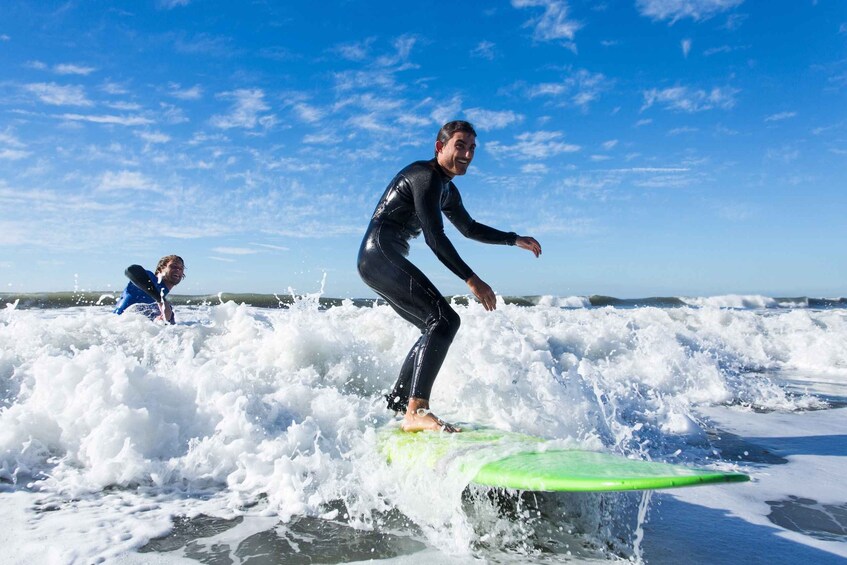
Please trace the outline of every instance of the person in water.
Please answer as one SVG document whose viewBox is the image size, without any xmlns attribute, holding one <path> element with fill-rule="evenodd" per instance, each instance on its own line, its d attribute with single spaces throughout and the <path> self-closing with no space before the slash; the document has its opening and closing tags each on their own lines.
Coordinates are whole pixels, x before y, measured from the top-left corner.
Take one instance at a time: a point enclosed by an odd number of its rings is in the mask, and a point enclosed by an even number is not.
<svg viewBox="0 0 847 565">
<path fill-rule="evenodd" d="M 173 324 L 174 320 L 173 310 L 166 297 L 171 290 L 185 278 L 185 265 L 183 259 L 176 255 L 168 255 L 159 260 L 155 272 L 151 272 L 138 265 L 131 265 L 125 270 L 125 274 L 130 280 L 123 292 L 113 312 L 120 315 L 128 308 L 136 305 L 139 310 L 152 319 L 161 319 Z"/>
<path fill-rule="evenodd" d="M 430 412 L 429 400 L 432 386 L 460 324 L 460 318 L 429 279 L 407 259 L 410 239 L 423 233 L 426 243 L 444 265 L 465 282 L 487 312 L 496 309 L 496 293 L 461 258 L 444 232 L 442 212 L 464 236 L 485 243 L 517 246 L 530 251 L 537 257 L 541 254 L 541 246 L 534 238 L 501 231 L 474 221 L 464 207 L 459 192 L 451 179 L 465 174 L 474 156 L 476 133 L 472 125 L 465 121 L 452 121 L 441 127 L 435 142 L 435 159 L 413 162 L 400 171 L 389 184 L 375 209 L 359 250 L 358 270 L 363 281 L 388 303 L 400 316 L 420 329 L 423 334 L 408 353 L 392 391 L 386 397 L 388 408 L 404 414 L 402 428 L 406 431 L 439 430 L 454 432 L 461 429 L 443 421 Z"/>
</svg>

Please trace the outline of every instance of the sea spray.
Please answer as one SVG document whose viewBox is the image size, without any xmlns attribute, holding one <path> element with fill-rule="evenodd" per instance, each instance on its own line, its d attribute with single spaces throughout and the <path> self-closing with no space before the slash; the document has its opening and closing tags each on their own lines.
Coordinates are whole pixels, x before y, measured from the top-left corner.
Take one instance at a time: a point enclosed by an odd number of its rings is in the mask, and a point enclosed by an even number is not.
<svg viewBox="0 0 847 565">
<path fill-rule="evenodd" d="M 404 356 L 419 334 L 384 304 L 346 302 L 327 308 L 315 296 L 299 297 L 284 309 L 257 308 L 229 301 L 177 307 L 178 325 L 156 324 L 137 314 L 113 315 L 105 305 L 46 310 L 7 308 L 0 324 L 0 480 L 11 488 L 41 493 L 43 504 L 54 508 L 32 523 L 35 532 L 60 520 L 62 507 L 84 509 L 79 527 L 92 528 L 88 559 L 112 556 L 167 532 L 176 516 L 272 516 L 286 523 L 328 520 L 366 531 L 393 531 L 457 555 L 534 554 L 539 551 L 631 555 L 636 545 L 638 502 L 631 494 L 538 495 L 530 505 L 524 493 L 505 493 L 499 497 L 465 489 L 465 477 L 403 470 L 386 462 L 377 449 L 377 431 L 394 423 L 380 396 L 392 386 Z M 614 451 L 627 456 L 708 464 L 715 458 L 709 421 L 698 414 L 698 406 L 739 405 L 762 411 L 807 409 L 825 405 L 819 398 L 794 394 L 779 383 L 781 372 L 820 371 L 843 376 L 847 371 L 847 324 L 842 310 L 751 310 L 710 307 L 575 308 L 547 300 L 530 307 L 499 302 L 497 311 L 487 312 L 475 302 L 453 300 L 463 324 L 433 390 L 432 405 L 437 414 L 451 421 L 469 422 L 556 439 L 561 446 Z M 67 556 L 77 551 L 68 537 Z"/>
</svg>

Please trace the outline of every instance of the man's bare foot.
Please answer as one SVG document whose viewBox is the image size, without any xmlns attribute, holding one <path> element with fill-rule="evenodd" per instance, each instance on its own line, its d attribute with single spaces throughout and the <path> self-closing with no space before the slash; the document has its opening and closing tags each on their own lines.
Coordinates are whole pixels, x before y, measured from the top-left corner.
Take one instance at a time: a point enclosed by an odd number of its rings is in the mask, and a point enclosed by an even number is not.
<svg viewBox="0 0 847 565">
<path fill-rule="evenodd" d="M 440 419 L 430 412 L 425 412 L 422 414 L 411 414 L 407 413 L 404 417 L 401 427 L 405 432 L 432 431 L 442 431 L 451 433 L 460 432 L 461 429 Z"/>
<path fill-rule="evenodd" d="M 409 400 L 409 404 L 401 426 L 402 429 L 407 432 L 430 431 L 442 431 L 451 433 L 460 432 L 460 428 L 444 421 L 434 415 L 429 409 L 429 401 L 412 397 Z"/>
</svg>

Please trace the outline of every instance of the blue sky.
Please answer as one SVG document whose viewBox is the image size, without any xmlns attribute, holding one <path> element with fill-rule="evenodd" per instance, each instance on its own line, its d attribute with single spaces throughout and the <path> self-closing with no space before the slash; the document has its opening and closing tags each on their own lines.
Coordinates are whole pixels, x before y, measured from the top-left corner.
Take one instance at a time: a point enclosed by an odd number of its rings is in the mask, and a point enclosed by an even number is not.
<svg viewBox="0 0 847 565">
<path fill-rule="evenodd" d="M 521 250 L 474 243 L 447 228 L 461 255 L 498 293 L 619 296 L 747 294 L 847 296 L 847 1 L 613 0 L 604 2 L 537 0 L 474 2 L 425 1 L 223 2 L 208 0 L 165 0 L 132 2 L 4 0 L 0 14 L 0 290 L 7 292 L 120 289 L 125 283 L 122 270 L 132 262 L 152 267 L 160 256 L 174 252 L 186 258 L 188 276 L 178 293 L 318 291 L 334 297 L 371 297 L 355 271 L 355 255 L 369 217 L 388 180 L 408 162 L 432 156 L 435 133 L 444 121 L 467 118 L 477 126 L 479 147 L 468 175 L 455 179 L 468 209 L 479 222 L 538 238 L 545 251 L 540 260 Z M 467 287 L 438 262 L 420 240 L 411 255 L 445 294 L 467 293 Z"/>
</svg>

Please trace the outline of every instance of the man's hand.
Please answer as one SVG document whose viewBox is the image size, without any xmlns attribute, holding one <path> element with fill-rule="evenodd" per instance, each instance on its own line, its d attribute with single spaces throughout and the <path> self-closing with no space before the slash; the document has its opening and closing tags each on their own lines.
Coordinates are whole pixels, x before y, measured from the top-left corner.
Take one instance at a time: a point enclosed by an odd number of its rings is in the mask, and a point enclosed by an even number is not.
<svg viewBox="0 0 847 565">
<path fill-rule="evenodd" d="M 157 304 L 160 308 L 161 314 L 158 318 L 163 320 L 171 324 L 174 324 L 174 316 L 172 308 L 169 302 L 163 300 Z"/>
<path fill-rule="evenodd" d="M 539 242 L 532 237 L 526 236 L 518 236 L 515 242 L 515 245 L 523 249 L 531 251 L 536 257 L 540 256 L 542 252 L 541 247 Z"/>
<path fill-rule="evenodd" d="M 474 274 L 473 276 L 466 281 L 475 297 L 481 302 L 486 311 L 491 311 L 496 309 L 496 296 L 490 286 Z"/>
</svg>

